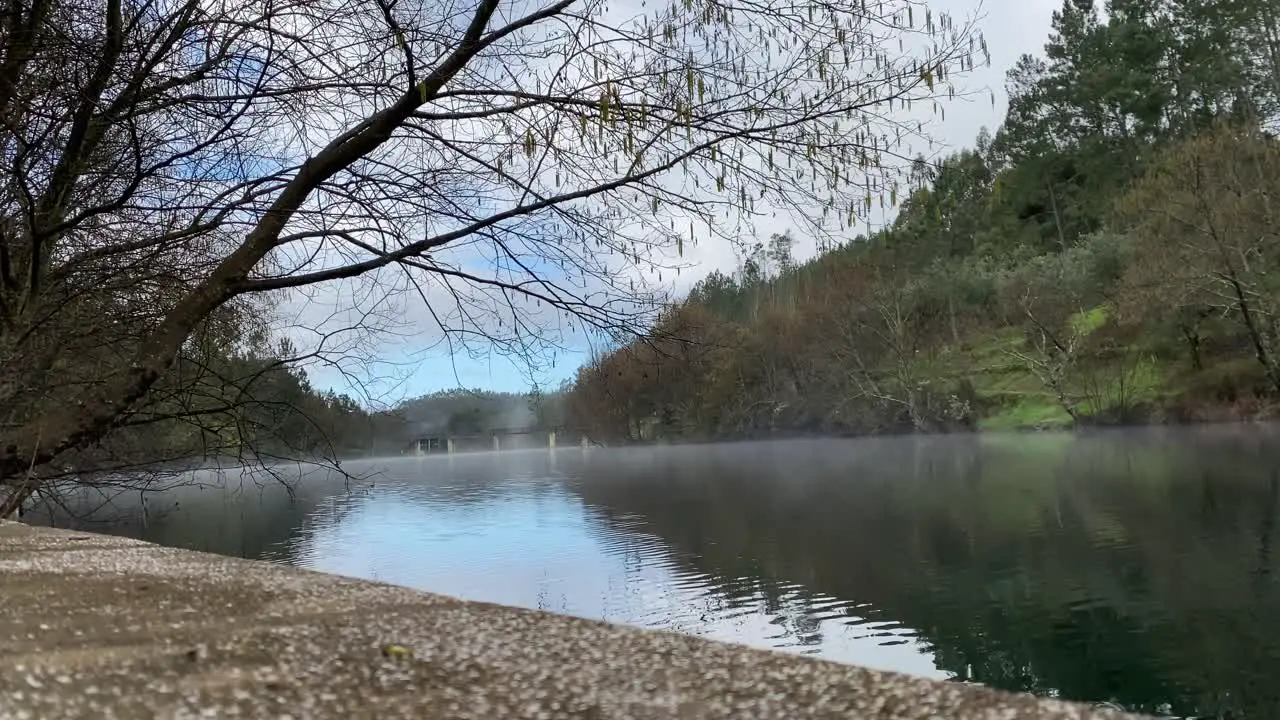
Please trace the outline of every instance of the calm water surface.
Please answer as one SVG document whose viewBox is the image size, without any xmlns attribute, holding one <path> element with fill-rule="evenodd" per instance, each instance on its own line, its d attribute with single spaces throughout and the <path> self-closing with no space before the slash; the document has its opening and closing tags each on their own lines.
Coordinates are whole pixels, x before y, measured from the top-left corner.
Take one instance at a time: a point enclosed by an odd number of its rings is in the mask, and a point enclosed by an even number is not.
<svg viewBox="0 0 1280 720">
<path fill-rule="evenodd" d="M 351 464 L 363 483 L 314 472 L 299 477 L 292 495 L 274 481 L 235 475 L 201 476 L 210 486 L 114 498 L 79 525 L 185 547 L 259 558 L 464 597 L 697 635 L 932 677 L 975 682 L 1180 717 L 1277 718 L 1280 709 L 1280 590 L 1273 547 L 1280 506 L 1280 432 L 1237 427 L 1096 434 L 813 441 L 635 450 L 538 452 L 373 461 Z"/>
</svg>

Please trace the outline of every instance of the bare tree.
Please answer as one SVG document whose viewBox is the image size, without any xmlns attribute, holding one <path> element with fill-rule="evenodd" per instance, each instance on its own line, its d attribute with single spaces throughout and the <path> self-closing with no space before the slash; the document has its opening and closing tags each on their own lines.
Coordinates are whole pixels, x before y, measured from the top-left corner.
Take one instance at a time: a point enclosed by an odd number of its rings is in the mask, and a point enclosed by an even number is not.
<svg viewBox="0 0 1280 720">
<path fill-rule="evenodd" d="M 1242 331 L 1272 392 L 1280 392 L 1280 292 L 1273 277 L 1280 249 L 1280 142 L 1255 127 L 1224 124 L 1171 148 L 1118 204 L 1123 218 L 1132 224 L 1136 257 L 1127 274 L 1126 285 L 1150 296 L 1161 314 L 1196 312 L 1195 321 L 1211 315 L 1233 319 Z M 1192 353 L 1198 353 L 1199 340 L 1193 328 L 1187 334 Z"/>
<path fill-rule="evenodd" d="M 1046 323 L 1037 312 L 1037 298 L 1028 287 L 1024 292 L 1020 304 L 1028 322 L 1026 328 L 1026 348 L 1007 348 L 1005 353 L 1032 373 L 1053 395 L 1058 404 L 1069 417 L 1073 426 L 1081 422 L 1080 401 L 1070 389 L 1071 374 L 1079 360 L 1080 348 L 1086 336 L 1077 323 L 1069 321 L 1061 323 L 1062 328 L 1055 328 L 1055 324 Z M 1054 298 L 1063 304 L 1062 299 Z"/>
<path fill-rule="evenodd" d="M 695 239 L 734 234 L 757 213 L 788 210 L 812 232 L 836 232 L 895 189 L 898 149 L 921 134 L 917 122 L 894 121 L 892 111 L 935 102 L 955 92 L 950 81 L 986 54 L 970 20 L 958 24 L 913 2 L 768 4 L 697 0 L 614 8 L 602 0 L 423 2 L 399 0 L 14 0 L 0 14 L 0 366 L 10 414 L 0 429 L 0 478 L 16 490 L 0 503 L 1 516 L 29 493 L 42 465 L 106 438 L 149 397 L 199 331 L 225 311 L 251 314 L 263 295 L 328 281 L 402 270 L 451 338 L 483 340 L 517 352 L 560 331 L 548 318 L 568 316 L 573 326 L 616 333 L 640 326 L 655 306 L 619 272 L 628 263 L 664 263 Z"/>
</svg>

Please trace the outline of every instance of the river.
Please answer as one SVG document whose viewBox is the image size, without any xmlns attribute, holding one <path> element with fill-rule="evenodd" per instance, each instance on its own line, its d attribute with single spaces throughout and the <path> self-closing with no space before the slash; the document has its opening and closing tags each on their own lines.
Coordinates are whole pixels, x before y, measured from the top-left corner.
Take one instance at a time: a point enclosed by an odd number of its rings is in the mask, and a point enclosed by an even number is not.
<svg viewBox="0 0 1280 720">
<path fill-rule="evenodd" d="M 468 598 L 674 631 L 936 678 L 975 682 L 1175 717 L 1274 718 L 1280 712 L 1280 585 L 1274 543 L 1280 508 L 1280 430 L 1258 426 L 1046 434 L 795 441 L 637 449 L 521 452 L 362 461 L 346 465 L 357 481 L 326 471 L 281 473 L 288 483 L 236 471 L 195 475 L 202 484 L 142 496 L 72 497 L 79 519 L 39 510 L 25 519 L 141 537 L 164 544 L 286 563 Z"/>
</svg>

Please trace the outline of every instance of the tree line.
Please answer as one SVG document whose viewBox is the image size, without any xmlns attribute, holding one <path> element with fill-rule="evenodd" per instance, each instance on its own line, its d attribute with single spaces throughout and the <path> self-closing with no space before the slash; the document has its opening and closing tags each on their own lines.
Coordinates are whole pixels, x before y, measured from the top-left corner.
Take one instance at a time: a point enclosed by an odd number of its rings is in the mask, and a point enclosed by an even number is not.
<svg viewBox="0 0 1280 720">
<path fill-rule="evenodd" d="M 598 437 L 615 442 L 740 437 L 782 433 L 867 433 L 1253 418 L 1271 415 L 1280 392 L 1280 141 L 1280 11 L 1273 3 L 1151 0 L 1064 0 L 1041 56 L 1023 56 L 1008 74 L 1009 110 L 996 132 L 982 131 L 973 146 L 935 162 L 915 161 L 900 209 L 889 226 L 857 235 L 801 265 L 789 261 L 790 233 L 756 245 L 734 274 L 712 273 L 681 302 L 669 304 L 646 336 L 614 346 L 579 370 L 569 402 L 575 416 Z"/>
</svg>

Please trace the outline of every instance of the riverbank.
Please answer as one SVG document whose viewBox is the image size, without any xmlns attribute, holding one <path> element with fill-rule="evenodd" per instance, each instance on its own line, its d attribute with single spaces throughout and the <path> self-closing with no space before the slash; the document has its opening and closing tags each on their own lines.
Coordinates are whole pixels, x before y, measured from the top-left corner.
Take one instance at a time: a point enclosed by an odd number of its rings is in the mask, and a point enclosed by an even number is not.
<svg viewBox="0 0 1280 720">
<path fill-rule="evenodd" d="M 698 639 L 456 599 L 276 565 L 174 549 L 127 539 L 2 523 L 0 531 L 0 717 L 186 717 L 203 713 L 256 717 L 557 718 L 846 718 L 982 720 L 1017 717 L 1085 720 L 1126 718 L 1117 713 L 952 683 L 942 683 Z"/>
</svg>

